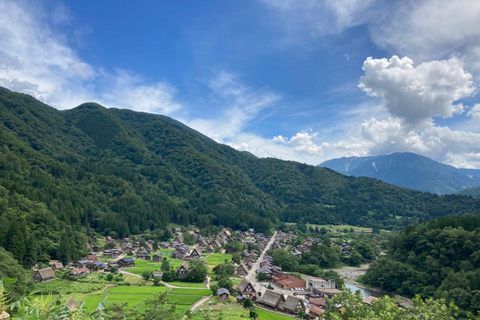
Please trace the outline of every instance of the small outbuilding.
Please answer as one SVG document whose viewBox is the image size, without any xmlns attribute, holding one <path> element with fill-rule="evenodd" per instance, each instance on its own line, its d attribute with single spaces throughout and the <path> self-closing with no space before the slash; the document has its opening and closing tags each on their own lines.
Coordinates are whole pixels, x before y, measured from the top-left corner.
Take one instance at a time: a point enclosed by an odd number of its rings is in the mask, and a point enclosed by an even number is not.
<svg viewBox="0 0 480 320">
<path fill-rule="evenodd" d="M 48 268 L 46 268 L 35 271 L 35 272 L 32 277 L 32 280 L 36 282 L 44 282 L 52 280 L 55 278 L 55 274 L 52 268 L 50 267 Z"/>
<path fill-rule="evenodd" d="M 228 289 L 224 288 L 221 288 L 217 290 L 217 294 L 219 298 L 219 301 L 224 301 L 229 299 L 230 295 L 230 293 Z"/>
</svg>

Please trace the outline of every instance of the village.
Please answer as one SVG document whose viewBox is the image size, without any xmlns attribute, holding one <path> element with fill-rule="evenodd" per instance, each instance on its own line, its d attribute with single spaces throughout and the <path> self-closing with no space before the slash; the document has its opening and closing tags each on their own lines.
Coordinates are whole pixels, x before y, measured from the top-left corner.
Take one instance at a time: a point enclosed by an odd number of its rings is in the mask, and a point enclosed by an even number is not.
<svg viewBox="0 0 480 320">
<path fill-rule="evenodd" d="M 321 238 L 307 237 L 302 244 L 293 245 L 294 232 L 277 231 L 271 236 L 256 232 L 252 229 L 245 231 L 232 231 L 225 228 L 213 236 L 203 237 L 199 229 L 187 230 L 176 226 L 172 231 L 171 241 L 162 241 L 157 243 L 152 239 L 147 240 L 142 237 L 117 239 L 108 236 L 102 241 L 92 241 L 89 245 L 90 253 L 81 260 L 64 264 L 56 259 L 49 262 L 49 267 L 36 270 L 31 279 L 36 282 L 45 282 L 55 279 L 55 271 L 68 270 L 67 274 L 70 279 L 79 278 L 96 272 L 103 273 L 116 273 L 144 278 L 146 272 L 151 274 L 146 280 L 162 281 L 168 287 L 175 287 L 187 279 L 190 271 L 191 261 L 198 260 L 208 267 L 209 272 L 203 280 L 203 287 L 210 288 L 212 272 L 217 264 L 227 263 L 234 267 L 233 281 L 235 285 L 232 292 L 226 288 L 218 288 L 214 293 L 220 302 L 233 299 L 243 305 L 247 299 L 260 308 L 295 316 L 308 317 L 312 319 L 321 319 L 326 307 L 326 300 L 338 294 L 343 294 L 335 280 L 296 274 L 282 271 L 282 267 L 276 265 L 272 256 L 268 254 L 276 249 L 281 249 L 296 257 L 300 257 L 318 243 L 323 242 Z M 167 271 L 176 273 L 176 282 L 169 282 L 163 274 Z M 338 246 L 338 250 L 349 253 L 350 247 L 346 242 Z M 370 304 L 376 297 L 371 296 L 364 299 L 364 304 Z M 162 269 L 162 263 L 168 261 L 169 270 Z M 195 313 L 195 305 L 188 311 Z M 180 286 L 195 285 L 186 282 Z M 337 245 L 332 241 L 331 245 Z"/>
</svg>

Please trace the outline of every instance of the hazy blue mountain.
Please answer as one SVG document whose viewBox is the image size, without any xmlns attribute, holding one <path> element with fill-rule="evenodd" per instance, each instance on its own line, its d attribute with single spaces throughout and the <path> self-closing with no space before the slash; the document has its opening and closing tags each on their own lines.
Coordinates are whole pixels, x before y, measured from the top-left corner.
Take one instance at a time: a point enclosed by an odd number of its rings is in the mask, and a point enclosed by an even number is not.
<svg viewBox="0 0 480 320">
<path fill-rule="evenodd" d="M 449 165 L 443 164 L 426 157 L 412 153 L 394 153 L 387 155 L 374 156 L 366 157 L 346 157 L 325 161 L 318 166 L 329 168 L 337 172 L 358 177 L 363 176 L 375 178 L 399 186 L 412 189 L 441 194 L 447 194 L 456 192 L 470 187 L 480 186 L 480 170 L 472 169 L 460 169 Z"/>
</svg>

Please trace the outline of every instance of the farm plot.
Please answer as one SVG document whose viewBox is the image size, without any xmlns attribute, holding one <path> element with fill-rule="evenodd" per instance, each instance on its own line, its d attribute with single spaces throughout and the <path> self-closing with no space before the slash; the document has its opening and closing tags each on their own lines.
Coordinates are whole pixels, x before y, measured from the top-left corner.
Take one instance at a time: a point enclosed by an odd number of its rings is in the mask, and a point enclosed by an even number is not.
<svg viewBox="0 0 480 320">
<path fill-rule="evenodd" d="M 229 261 L 232 259 L 232 255 L 231 254 L 227 254 L 215 253 L 204 259 L 207 263 L 207 267 L 211 270 L 217 265 L 222 264 L 226 261 L 225 260 Z"/>
<path fill-rule="evenodd" d="M 149 271 L 147 272 L 160 271 L 161 269 L 161 263 L 157 263 L 149 261 L 137 259 L 136 261 L 135 259 L 135 267 L 129 268 L 125 268 L 124 270 L 135 274 L 142 275 L 144 272 Z M 171 267 L 175 269 L 179 267 L 182 263 L 184 261 L 177 259 L 171 259 L 167 258 L 169 262 Z"/>
<path fill-rule="evenodd" d="M 152 298 L 154 294 L 167 291 L 169 289 L 165 287 L 146 287 L 124 286 L 120 286 L 118 287 L 114 287 L 107 290 L 103 294 L 99 295 L 89 295 L 84 299 L 85 305 L 89 311 L 95 310 L 96 306 L 101 302 L 105 304 L 118 303 L 128 303 L 128 307 L 136 306 L 143 303 L 147 298 Z"/>
<path fill-rule="evenodd" d="M 128 308 L 138 306 L 142 309 L 142 305 L 146 299 L 152 298 L 154 294 L 169 291 L 167 294 L 167 298 L 171 303 L 176 302 L 178 313 L 183 313 L 192 305 L 203 297 L 210 295 L 211 291 L 207 289 L 190 289 L 184 288 L 172 289 L 165 287 L 139 286 L 121 286 L 111 288 L 105 291 L 105 293 L 98 295 L 89 295 L 84 299 L 85 305 L 89 311 L 95 310 L 96 306 L 101 302 L 107 305 L 114 303 L 127 303 Z"/>
</svg>

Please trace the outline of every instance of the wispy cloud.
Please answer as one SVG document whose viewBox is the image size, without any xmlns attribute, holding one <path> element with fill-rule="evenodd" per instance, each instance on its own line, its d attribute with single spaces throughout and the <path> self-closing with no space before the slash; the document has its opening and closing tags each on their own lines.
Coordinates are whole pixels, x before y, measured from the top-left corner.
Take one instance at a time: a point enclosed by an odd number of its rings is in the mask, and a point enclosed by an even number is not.
<svg viewBox="0 0 480 320">
<path fill-rule="evenodd" d="M 68 9 L 61 5 L 54 8 L 51 14 L 46 14 L 41 6 L 28 1 L 15 1 L 5 0 L 0 2 L 0 85 L 12 90 L 29 94 L 42 101 L 61 109 L 74 107 L 86 101 L 95 101 L 110 107 L 129 108 L 140 111 L 170 114 L 178 110 L 182 107 L 179 103 L 174 101 L 176 90 L 172 85 L 166 82 L 149 82 L 132 72 L 124 70 L 106 71 L 96 67 L 83 60 L 67 42 L 67 35 L 58 30 L 61 26 L 71 23 L 71 19 Z"/>
<path fill-rule="evenodd" d="M 229 143 L 229 141 L 239 135 L 251 121 L 258 117 L 261 112 L 275 105 L 281 99 L 280 95 L 266 88 L 254 89 L 243 84 L 234 74 L 222 70 L 215 73 L 215 75 L 206 81 L 207 84 L 213 94 L 218 101 L 216 103 L 221 105 L 222 112 L 216 117 L 212 115 L 207 118 L 199 118 L 184 121 L 190 126 L 219 142 Z"/>
</svg>

